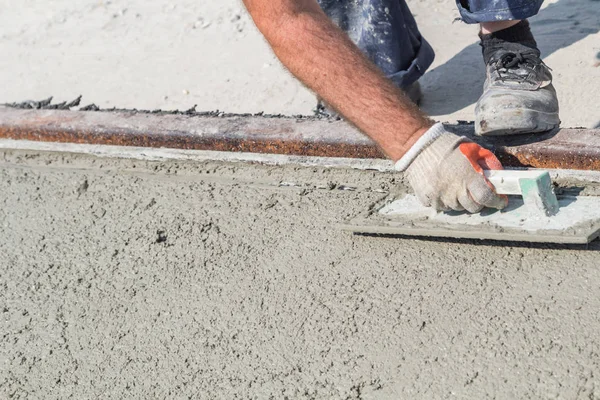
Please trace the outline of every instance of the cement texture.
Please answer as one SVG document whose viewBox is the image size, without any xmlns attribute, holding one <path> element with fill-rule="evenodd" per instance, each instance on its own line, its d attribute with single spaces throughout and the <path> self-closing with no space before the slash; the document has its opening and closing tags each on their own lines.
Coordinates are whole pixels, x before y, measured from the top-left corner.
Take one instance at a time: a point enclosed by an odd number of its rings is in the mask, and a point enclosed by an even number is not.
<svg viewBox="0 0 600 400">
<path fill-rule="evenodd" d="M 586 247 L 518 246 L 514 243 L 446 242 L 353 235 L 335 228 L 339 222 L 395 192 L 406 190 L 396 173 L 218 162 L 160 162 L 96 158 L 92 155 L 2 150 L 0 154 L 0 334 L 0 398 L 27 399 L 89 398 L 316 399 L 600 399 L 600 243 Z"/>
</svg>

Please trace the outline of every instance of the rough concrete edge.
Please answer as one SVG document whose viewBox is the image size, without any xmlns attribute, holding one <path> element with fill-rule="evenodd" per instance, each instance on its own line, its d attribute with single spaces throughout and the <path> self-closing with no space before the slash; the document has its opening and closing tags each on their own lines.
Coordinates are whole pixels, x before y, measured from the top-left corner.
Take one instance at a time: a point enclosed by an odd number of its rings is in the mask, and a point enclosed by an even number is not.
<svg viewBox="0 0 600 400">
<path fill-rule="evenodd" d="M 180 160 L 185 161 L 212 161 L 256 163 L 270 165 L 291 165 L 327 167 L 336 168 L 348 168 L 362 170 L 374 170 L 382 172 L 394 172 L 393 163 L 387 160 L 321 157 L 270 154 L 200 150 L 187 150 L 164 148 L 132 147 L 126 146 L 80 144 L 72 143 L 46 142 L 6 139 L 0 139 L 0 149 L 75 153 L 92 155 L 97 157 L 134 159 L 152 161 Z M 549 171 L 553 180 L 575 180 L 585 183 L 600 183 L 600 171 L 592 171 L 557 169 Z"/>
<path fill-rule="evenodd" d="M 552 170 L 547 170 L 550 174 L 553 181 L 564 180 L 575 180 L 580 181 L 584 183 L 600 183 L 600 171 L 569 170 L 567 169 L 556 169 Z"/>
<path fill-rule="evenodd" d="M 189 161 L 212 161 L 256 163 L 270 165 L 289 165 L 312 166 L 339 168 L 348 168 L 362 170 L 374 170 L 382 172 L 394 171 L 393 163 L 387 160 L 322 157 L 270 154 L 200 150 L 187 150 L 164 148 L 137 147 L 106 145 L 98 145 L 52 142 L 43 142 L 7 139 L 0 139 L 0 149 L 11 150 L 21 150 L 74 153 L 93 155 L 98 157 L 136 159 L 150 161 L 180 160 Z"/>
</svg>

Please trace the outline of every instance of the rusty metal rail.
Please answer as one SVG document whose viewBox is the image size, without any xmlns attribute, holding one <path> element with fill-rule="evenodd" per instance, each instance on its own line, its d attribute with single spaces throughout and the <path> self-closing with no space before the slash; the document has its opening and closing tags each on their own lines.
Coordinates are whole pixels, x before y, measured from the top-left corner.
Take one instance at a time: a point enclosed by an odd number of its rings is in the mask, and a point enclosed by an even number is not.
<svg viewBox="0 0 600 400">
<path fill-rule="evenodd" d="M 128 111 L 100 112 L 49 110 L 23 110 L 0 107 L 0 138 L 53 142 L 100 144 L 128 146 L 227 151 L 331 157 L 366 158 L 384 158 L 383 154 L 372 141 L 345 122 L 306 118 L 275 118 L 256 116 L 201 116 L 174 114 L 157 114 Z M 483 139 L 474 137 L 472 124 L 448 125 L 456 133 L 470 137 L 494 151 L 505 165 L 519 167 L 554 168 L 589 170 L 600 170 L 600 129 L 562 129 L 541 135 L 524 135 L 516 137 L 496 139 Z"/>
</svg>

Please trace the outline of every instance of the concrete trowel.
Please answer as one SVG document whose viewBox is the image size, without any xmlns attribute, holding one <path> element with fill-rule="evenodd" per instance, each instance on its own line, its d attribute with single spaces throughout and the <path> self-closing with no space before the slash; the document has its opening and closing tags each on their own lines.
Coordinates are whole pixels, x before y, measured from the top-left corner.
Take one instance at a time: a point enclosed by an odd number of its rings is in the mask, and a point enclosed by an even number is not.
<svg viewBox="0 0 600 400">
<path fill-rule="evenodd" d="M 480 214 L 471 214 L 464 212 L 438 212 L 422 205 L 414 195 L 407 194 L 400 198 L 390 197 L 377 204 L 369 210 L 346 221 L 342 228 L 356 233 L 379 234 L 420 237 L 456 238 L 551 243 L 586 244 L 600 236 L 600 198 L 589 196 L 556 196 L 549 172 L 541 170 L 504 170 L 502 171 L 485 171 L 485 175 L 494 186 L 497 193 L 507 195 L 509 199 L 508 207 L 503 210 L 484 209 Z"/>
</svg>

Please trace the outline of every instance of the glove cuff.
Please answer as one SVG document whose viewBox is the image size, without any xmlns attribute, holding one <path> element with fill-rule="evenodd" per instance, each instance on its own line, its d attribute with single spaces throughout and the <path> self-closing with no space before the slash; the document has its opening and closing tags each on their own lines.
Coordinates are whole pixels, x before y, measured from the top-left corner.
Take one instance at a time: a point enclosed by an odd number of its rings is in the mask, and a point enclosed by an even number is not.
<svg viewBox="0 0 600 400">
<path fill-rule="evenodd" d="M 428 146 L 445 133 L 447 133 L 442 123 L 436 123 L 423 135 L 417 141 L 400 160 L 397 161 L 394 167 L 396 170 L 401 172 L 405 171 L 421 152 L 425 150 Z"/>
</svg>

